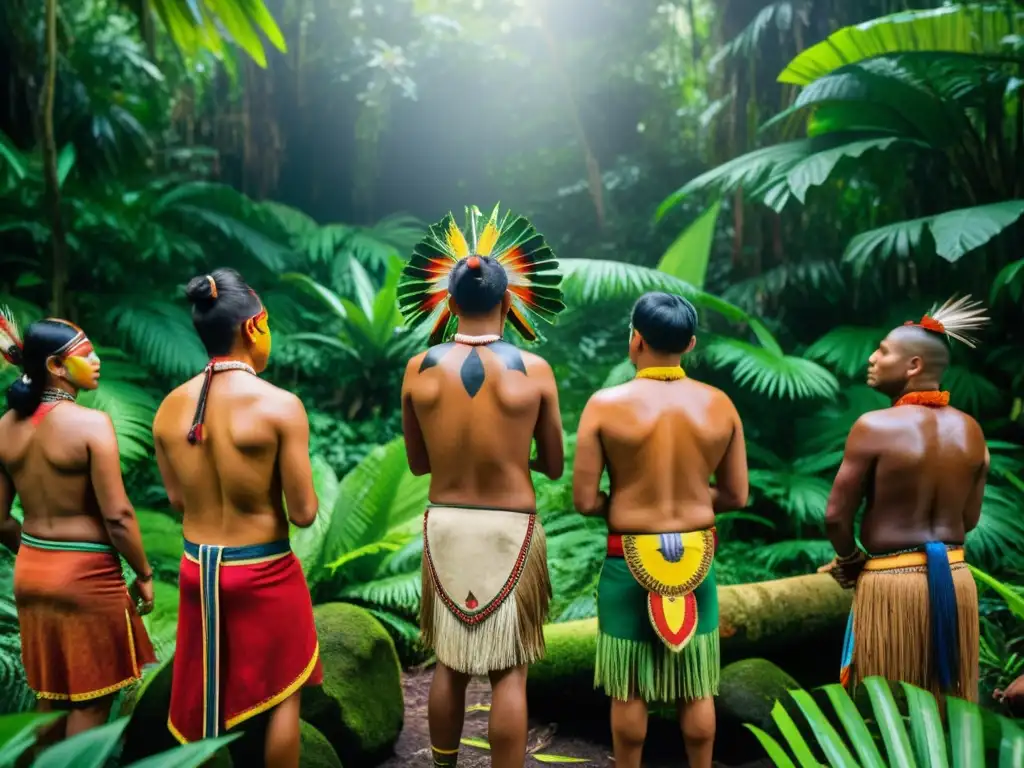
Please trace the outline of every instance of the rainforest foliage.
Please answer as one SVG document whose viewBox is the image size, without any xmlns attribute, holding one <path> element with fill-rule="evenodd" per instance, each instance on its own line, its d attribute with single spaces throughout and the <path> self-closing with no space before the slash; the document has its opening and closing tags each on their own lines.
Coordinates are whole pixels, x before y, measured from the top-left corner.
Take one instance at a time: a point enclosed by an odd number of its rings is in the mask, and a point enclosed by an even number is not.
<svg viewBox="0 0 1024 768">
<path fill-rule="evenodd" d="M 239 268 L 267 304 L 276 337 L 268 379 L 299 394 L 309 411 L 320 514 L 314 527 L 293 534 L 315 601 L 346 600 L 368 607 L 393 632 L 407 660 L 414 660 L 426 479 L 410 476 L 400 438 L 399 389 L 404 363 L 426 340 L 402 326 L 395 299 L 398 272 L 426 223 L 466 204 L 503 205 L 530 216 L 564 263 L 567 311 L 537 346 L 559 378 L 570 466 L 575 426 L 588 395 L 633 374 L 625 358 L 629 306 L 642 291 L 658 287 L 691 297 L 701 314 L 700 339 L 687 370 L 731 394 L 745 422 L 751 470 L 751 503 L 720 518 L 722 583 L 740 583 L 811 571 L 832 555 L 822 529 L 825 504 L 849 428 L 858 416 L 887 402 L 862 384 L 868 356 L 886 331 L 959 291 L 985 299 L 995 320 L 978 349 L 957 346 L 945 383 L 955 405 L 978 417 L 989 440 L 993 465 L 980 526 L 968 539 L 973 561 L 1013 585 L 1024 550 L 1024 321 L 1024 10 L 1019 3 L 957 4 L 832 0 L 566 0 L 396 0 L 216 0 L 199 7 L 184 0 L 120 3 L 113 0 L 7 0 L 0 10 L 0 297 L 23 325 L 52 313 L 71 318 L 91 335 L 103 359 L 103 386 L 82 400 L 111 414 L 119 438 L 125 476 L 159 580 L 156 612 L 146 620 L 162 654 L 173 648 L 180 523 L 169 510 L 152 456 L 150 423 L 162 395 L 205 365 L 181 289 L 190 277 L 221 265 Z M 568 476 L 559 483 L 537 478 L 539 505 L 548 531 L 556 622 L 593 615 L 596 578 L 604 550 L 604 523 L 573 514 Z M 983 591 L 983 684 L 989 691 L 1024 671 L 1020 634 L 1003 601 Z M 0 567 L 0 678 L 7 712 L 25 708 L 9 558 Z"/>
</svg>

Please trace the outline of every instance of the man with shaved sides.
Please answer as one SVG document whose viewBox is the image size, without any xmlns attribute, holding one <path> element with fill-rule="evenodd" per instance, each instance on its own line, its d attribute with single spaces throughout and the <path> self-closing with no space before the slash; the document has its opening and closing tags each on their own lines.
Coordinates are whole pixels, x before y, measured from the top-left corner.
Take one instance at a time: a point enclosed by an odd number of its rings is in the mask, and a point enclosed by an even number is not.
<svg viewBox="0 0 1024 768">
<path fill-rule="evenodd" d="M 679 296 L 656 292 L 643 295 L 633 307 L 628 353 L 637 370 L 635 380 L 596 393 L 586 405 L 578 430 L 573 485 L 575 507 L 584 515 L 603 515 L 608 523 L 607 557 L 598 583 L 598 633 L 594 681 L 612 698 L 611 721 L 616 768 L 639 768 L 646 735 L 649 703 L 662 702 L 677 705 L 689 766 L 711 768 L 716 721 L 713 696 L 718 693 L 720 673 L 718 601 L 714 566 L 716 513 L 745 507 L 748 495 L 748 470 L 742 425 L 732 401 L 721 391 L 686 377 L 680 359 L 696 345 L 697 314 L 692 304 Z M 598 489 L 604 468 L 610 475 L 610 496 Z"/>
<path fill-rule="evenodd" d="M 552 317 L 561 307 L 556 260 L 544 240 L 524 217 L 492 214 L 482 228 L 477 208 L 470 208 L 465 235 L 448 215 L 416 246 L 399 288 L 399 304 L 410 325 L 434 316 L 431 347 L 408 363 L 402 389 L 403 430 L 410 468 L 415 475 L 430 474 L 429 505 L 425 513 L 421 624 L 423 642 L 438 657 L 429 695 L 428 716 L 434 766 L 456 766 L 465 710 L 466 686 L 472 675 L 488 675 L 492 687 L 489 738 L 494 768 L 523 768 L 528 728 L 526 697 L 527 666 L 544 655 L 543 628 L 551 595 L 544 532 L 537 515 L 531 468 L 557 480 L 564 472 L 563 439 L 556 384 L 549 364 L 501 338 L 507 320 L 527 342 L 537 338 L 526 312 Z M 458 326 L 451 342 L 443 343 L 453 315 Z M 532 441 L 536 440 L 536 460 L 530 461 Z"/>
<path fill-rule="evenodd" d="M 868 676 L 878 675 L 892 681 L 904 681 L 941 696 L 948 694 L 976 702 L 978 696 L 979 622 L 977 589 L 965 562 L 964 540 L 979 521 L 990 457 L 981 428 L 973 418 L 949 405 L 949 393 L 941 390 L 941 379 L 950 361 L 949 338 L 974 347 L 975 341 L 967 333 L 988 323 L 980 304 L 967 298 L 951 300 L 921 319 L 892 330 L 869 358 L 867 384 L 892 399 L 892 407 L 863 414 L 852 427 L 827 506 L 825 526 L 838 556 L 823 568 L 845 587 L 856 587 L 843 653 L 841 682 L 855 686 Z M 854 518 L 863 500 L 867 504 L 860 529 L 860 549 L 854 535 Z"/>
</svg>

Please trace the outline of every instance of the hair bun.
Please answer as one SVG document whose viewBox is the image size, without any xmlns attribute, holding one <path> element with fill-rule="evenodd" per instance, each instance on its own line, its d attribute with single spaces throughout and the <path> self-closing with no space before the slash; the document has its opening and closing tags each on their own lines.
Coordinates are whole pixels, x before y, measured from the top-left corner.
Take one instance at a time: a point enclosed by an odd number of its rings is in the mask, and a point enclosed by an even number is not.
<svg viewBox="0 0 1024 768">
<path fill-rule="evenodd" d="M 469 270 L 473 272 L 479 272 L 481 269 L 481 261 L 480 257 L 476 255 L 472 255 L 466 259 L 466 265 Z"/>
<path fill-rule="evenodd" d="M 202 275 L 194 277 L 190 280 L 186 287 L 185 294 L 187 299 L 194 305 L 200 308 L 204 308 L 210 305 L 217 297 L 216 283 L 211 275 Z"/>
</svg>

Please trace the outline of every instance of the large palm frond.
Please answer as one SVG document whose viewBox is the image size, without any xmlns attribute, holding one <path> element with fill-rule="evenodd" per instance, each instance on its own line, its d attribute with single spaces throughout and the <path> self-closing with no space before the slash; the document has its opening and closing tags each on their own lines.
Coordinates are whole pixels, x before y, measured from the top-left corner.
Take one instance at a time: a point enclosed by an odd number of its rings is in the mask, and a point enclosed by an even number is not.
<svg viewBox="0 0 1024 768">
<path fill-rule="evenodd" d="M 973 4 L 959 4 L 936 9 L 903 11 L 840 29 L 821 42 L 806 49 L 793 59 L 779 77 L 779 82 L 806 85 L 844 66 L 870 58 L 896 53 L 921 52 L 944 52 L 978 54 L 996 53 L 1007 48 L 1009 36 L 1024 34 L 1024 14 L 1006 6 Z"/>
<path fill-rule="evenodd" d="M 861 233 L 849 242 L 843 256 L 844 261 L 851 263 L 858 274 L 862 274 L 876 254 L 884 261 L 893 255 L 906 259 L 921 246 L 925 230 L 929 232 L 934 242 L 935 252 L 948 261 L 955 262 L 968 252 L 980 248 L 1024 216 L 1024 200 L 1007 200 L 1001 202 L 953 210 L 938 214 L 894 223 Z"/>
<path fill-rule="evenodd" d="M 196 375 L 208 361 L 208 355 L 195 331 L 190 314 L 184 306 L 148 295 L 130 294 L 118 297 L 117 302 L 112 302 L 105 318 L 126 345 L 137 353 L 143 363 L 167 376 L 180 381 Z"/>
<path fill-rule="evenodd" d="M 1024 500 L 1024 495 L 1013 488 L 987 483 L 985 487 L 982 511 L 977 527 L 967 535 L 966 545 L 972 556 L 978 558 L 977 562 L 988 567 L 1015 561 L 1020 562 L 1020 558 L 1024 556 L 1024 520 L 1019 513 Z"/>
<path fill-rule="evenodd" d="M 855 326 L 838 326 L 813 343 L 803 352 L 806 358 L 824 363 L 840 374 L 849 378 L 855 378 L 866 369 L 868 359 L 888 332 L 882 328 Z"/>
<path fill-rule="evenodd" d="M 704 356 L 715 367 L 731 367 L 734 380 L 740 385 L 748 387 L 754 391 L 772 397 L 795 399 L 818 398 L 833 399 L 839 390 L 838 381 L 829 371 L 811 360 L 783 354 L 781 350 L 757 346 L 742 340 L 718 336 L 705 345 Z"/>
</svg>

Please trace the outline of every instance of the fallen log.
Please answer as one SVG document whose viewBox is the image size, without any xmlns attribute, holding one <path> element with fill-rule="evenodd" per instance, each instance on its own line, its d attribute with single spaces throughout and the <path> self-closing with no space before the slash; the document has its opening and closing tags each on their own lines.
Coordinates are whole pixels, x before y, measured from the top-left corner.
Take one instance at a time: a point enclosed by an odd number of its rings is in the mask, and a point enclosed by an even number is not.
<svg viewBox="0 0 1024 768">
<path fill-rule="evenodd" d="M 763 658 L 775 663 L 806 687 L 837 681 L 843 636 L 852 600 L 852 592 L 841 588 L 826 574 L 809 575 L 719 588 L 722 664 L 752 657 Z M 597 619 L 588 619 L 545 626 L 546 658 L 530 668 L 528 683 L 531 709 L 550 705 L 562 707 L 571 702 L 571 711 L 591 712 L 596 708 L 604 711 L 608 704 L 604 694 L 593 690 L 593 671 L 596 646 Z"/>
</svg>

